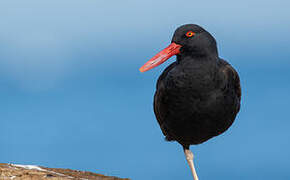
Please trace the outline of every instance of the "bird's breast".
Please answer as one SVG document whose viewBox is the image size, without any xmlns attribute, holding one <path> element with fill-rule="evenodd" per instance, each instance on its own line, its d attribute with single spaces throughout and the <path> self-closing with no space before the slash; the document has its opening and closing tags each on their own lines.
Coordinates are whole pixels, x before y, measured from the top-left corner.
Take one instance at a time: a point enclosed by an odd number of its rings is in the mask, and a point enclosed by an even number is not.
<svg viewBox="0 0 290 180">
<path fill-rule="evenodd" d="M 190 65 L 192 66 L 177 66 L 170 71 L 165 79 L 166 86 L 168 89 L 185 90 L 189 90 L 197 92 L 209 92 L 215 90 L 216 84 L 216 72 L 215 68 L 205 68 L 201 66 L 197 65 L 194 66 Z"/>
<path fill-rule="evenodd" d="M 217 107 L 224 105 L 224 92 L 222 91 L 221 84 L 217 79 L 218 74 L 215 66 L 205 66 L 199 63 L 192 65 L 193 64 L 188 64 L 181 66 L 177 66 L 170 71 L 164 79 L 163 83 L 163 87 L 165 92 L 165 100 L 167 101 L 167 105 L 173 109 L 191 113 L 206 113 L 209 111 L 216 111 Z"/>
</svg>

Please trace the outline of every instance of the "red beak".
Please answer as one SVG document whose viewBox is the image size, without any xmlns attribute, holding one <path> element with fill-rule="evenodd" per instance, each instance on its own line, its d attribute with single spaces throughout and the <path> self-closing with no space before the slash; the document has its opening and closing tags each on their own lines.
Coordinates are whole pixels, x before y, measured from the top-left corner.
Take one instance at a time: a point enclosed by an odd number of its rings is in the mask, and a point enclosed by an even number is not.
<svg viewBox="0 0 290 180">
<path fill-rule="evenodd" d="M 167 47 L 161 51 L 152 58 L 139 69 L 142 73 L 143 72 L 147 71 L 163 63 L 167 60 L 174 55 L 179 54 L 180 52 L 181 45 L 179 45 L 173 42 Z"/>
</svg>

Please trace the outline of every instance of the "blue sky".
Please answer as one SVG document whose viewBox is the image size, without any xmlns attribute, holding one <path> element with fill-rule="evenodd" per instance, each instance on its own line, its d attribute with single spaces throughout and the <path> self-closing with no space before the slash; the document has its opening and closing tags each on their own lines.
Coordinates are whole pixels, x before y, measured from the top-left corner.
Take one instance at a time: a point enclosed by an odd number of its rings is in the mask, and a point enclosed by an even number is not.
<svg viewBox="0 0 290 180">
<path fill-rule="evenodd" d="M 26 164 L 34 164 L 51 167 L 68 168 L 92 171 L 104 174 L 130 178 L 139 180 L 152 179 L 192 179 L 180 145 L 176 143 L 165 142 L 153 113 L 152 102 L 156 80 L 164 68 L 176 58 L 151 71 L 140 74 L 137 69 L 157 52 L 168 45 L 175 28 L 186 23 L 195 23 L 201 25 L 214 35 L 218 43 L 219 55 L 228 60 L 238 71 L 241 77 L 242 91 L 242 107 L 235 123 L 226 133 L 201 145 L 191 147 L 196 157 L 196 164 L 200 179 L 289 179 L 290 154 L 289 110 L 290 44 L 289 1 L 252 1 L 248 0 L 236 2 L 223 0 L 214 2 L 210 1 L 197 2 L 184 0 L 176 1 L 125 1 L 116 1 L 66 0 L 60 1 L 13 0 L 0 2 L 0 118 L 1 122 L 0 141 L 0 162 Z"/>
</svg>

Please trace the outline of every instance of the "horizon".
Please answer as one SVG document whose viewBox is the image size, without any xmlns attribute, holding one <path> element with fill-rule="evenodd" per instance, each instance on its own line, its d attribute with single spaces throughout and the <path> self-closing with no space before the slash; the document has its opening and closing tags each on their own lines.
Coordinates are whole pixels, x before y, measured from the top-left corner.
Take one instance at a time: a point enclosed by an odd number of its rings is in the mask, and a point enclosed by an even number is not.
<svg viewBox="0 0 290 180">
<path fill-rule="evenodd" d="M 166 142 L 153 113 L 153 98 L 157 79 L 166 66 L 175 61 L 175 56 L 158 67 L 144 73 L 139 73 L 139 68 L 159 51 L 168 46 L 176 28 L 183 24 L 191 23 L 200 25 L 215 37 L 220 57 L 228 61 L 237 71 L 241 77 L 242 97 L 241 110 L 232 126 L 225 133 L 191 149 L 195 155 L 195 165 L 200 179 L 285 179 L 290 178 L 288 171 L 290 155 L 288 110 L 290 99 L 289 93 L 290 61 L 289 10 L 290 1 L 253 1 L 233 2 L 224 0 L 217 2 L 203 1 L 192 4 L 190 0 L 172 1 L 137 1 L 130 0 L 119 2 L 66 0 L 61 2 L 54 0 L 43 2 L 33 0 L 0 2 L 0 99 L 1 130 L 0 135 L 0 158 L 3 163 L 24 164 L 31 164 L 53 168 L 68 168 L 89 171 L 107 175 L 140 180 L 151 179 L 192 179 L 181 146 L 175 142 Z"/>
</svg>

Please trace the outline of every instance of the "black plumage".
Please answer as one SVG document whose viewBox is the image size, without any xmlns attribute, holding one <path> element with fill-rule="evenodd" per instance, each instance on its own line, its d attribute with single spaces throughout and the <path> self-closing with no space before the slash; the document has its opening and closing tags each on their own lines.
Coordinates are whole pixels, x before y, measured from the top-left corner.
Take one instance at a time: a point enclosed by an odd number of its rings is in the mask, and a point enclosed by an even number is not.
<svg viewBox="0 0 290 180">
<path fill-rule="evenodd" d="M 164 70 L 158 80 L 154 100 L 154 111 L 159 124 L 167 140 L 173 140 L 177 141 L 183 146 L 187 148 L 191 145 L 199 144 L 204 142 L 211 138 L 220 134 L 227 130 L 233 123 L 240 108 L 241 94 L 240 82 L 238 74 L 231 65 L 224 60 L 218 57 L 216 41 L 209 33 L 199 26 L 190 24 L 182 26 L 175 31 L 172 42 L 182 45 L 180 52 L 177 56 L 177 61 L 173 63 Z M 196 33 L 195 37 L 189 39 L 184 34 L 189 31 L 192 31 Z"/>
<path fill-rule="evenodd" d="M 145 65 L 140 68 L 141 73 L 161 64 L 173 55 L 177 55 L 177 60 L 165 69 L 158 80 L 154 100 L 154 110 L 156 117 L 161 129 L 167 140 L 179 142 L 183 147 L 185 155 L 193 176 L 195 180 L 199 180 L 193 162 L 193 154 L 189 149 L 189 145 L 196 145 L 204 142 L 226 131 L 233 123 L 240 109 L 241 95 L 241 90 L 239 76 L 233 67 L 226 61 L 219 57 L 216 42 L 213 36 L 201 27 L 193 24 L 188 24 L 180 27 L 175 31 L 171 44 L 148 61 Z"/>
</svg>

